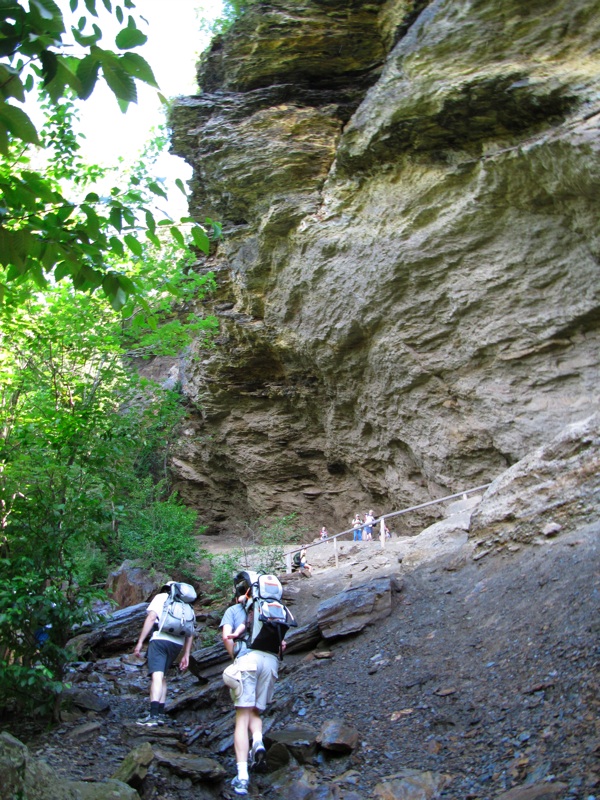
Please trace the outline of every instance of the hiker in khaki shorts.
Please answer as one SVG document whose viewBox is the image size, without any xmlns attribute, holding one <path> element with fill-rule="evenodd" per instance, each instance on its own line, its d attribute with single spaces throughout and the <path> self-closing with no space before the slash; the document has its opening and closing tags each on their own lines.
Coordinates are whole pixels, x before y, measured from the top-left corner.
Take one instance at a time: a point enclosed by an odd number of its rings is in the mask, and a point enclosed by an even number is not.
<svg viewBox="0 0 600 800">
<path fill-rule="evenodd" d="M 235 603 L 227 609 L 221 621 L 223 643 L 229 654 L 236 661 L 224 672 L 224 680 L 229 688 L 236 710 L 234 737 L 234 747 L 238 772 L 231 785 L 237 795 L 248 795 L 249 774 L 248 767 L 260 765 L 264 761 L 266 753 L 262 738 L 262 723 L 261 714 L 271 702 L 278 674 L 278 656 L 271 653 L 249 649 L 244 640 L 238 638 L 246 621 L 246 612 L 243 605 L 247 599 L 248 585 L 241 582 L 235 585 Z M 250 747 L 250 735 L 253 739 Z M 281 647 L 285 649 L 285 641 Z"/>
</svg>

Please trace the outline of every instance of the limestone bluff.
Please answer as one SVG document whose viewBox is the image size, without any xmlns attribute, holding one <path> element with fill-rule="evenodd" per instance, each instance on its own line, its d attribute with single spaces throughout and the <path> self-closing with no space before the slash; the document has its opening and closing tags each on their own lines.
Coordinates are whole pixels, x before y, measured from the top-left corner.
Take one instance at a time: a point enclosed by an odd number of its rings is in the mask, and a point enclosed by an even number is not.
<svg viewBox="0 0 600 800">
<path fill-rule="evenodd" d="M 372 506 L 384 512 L 490 480 L 533 449 L 552 439 L 566 424 L 586 418 L 599 407 L 599 238 L 600 2 L 589 0 L 392 0 L 381 2 L 326 0 L 254 2 L 223 38 L 217 39 L 199 64 L 199 96 L 178 99 L 172 113 L 173 149 L 194 167 L 192 215 L 222 220 L 226 236 L 216 252 L 202 267 L 215 271 L 220 287 L 210 306 L 221 322 L 215 347 L 151 365 L 154 375 L 174 374 L 195 407 L 172 460 L 180 492 L 215 530 L 237 521 L 297 512 L 312 527 L 347 528 L 354 512 Z"/>
</svg>

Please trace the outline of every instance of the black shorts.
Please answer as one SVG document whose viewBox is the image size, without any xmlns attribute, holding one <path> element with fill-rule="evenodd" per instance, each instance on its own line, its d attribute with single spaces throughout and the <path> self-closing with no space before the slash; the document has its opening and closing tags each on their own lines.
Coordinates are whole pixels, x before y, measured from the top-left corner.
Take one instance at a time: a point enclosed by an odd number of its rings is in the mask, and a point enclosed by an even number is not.
<svg viewBox="0 0 600 800">
<path fill-rule="evenodd" d="M 158 639 L 152 639 L 149 644 L 147 652 L 147 666 L 149 675 L 155 672 L 161 672 L 166 673 L 181 651 L 182 646 L 170 641 Z"/>
</svg>

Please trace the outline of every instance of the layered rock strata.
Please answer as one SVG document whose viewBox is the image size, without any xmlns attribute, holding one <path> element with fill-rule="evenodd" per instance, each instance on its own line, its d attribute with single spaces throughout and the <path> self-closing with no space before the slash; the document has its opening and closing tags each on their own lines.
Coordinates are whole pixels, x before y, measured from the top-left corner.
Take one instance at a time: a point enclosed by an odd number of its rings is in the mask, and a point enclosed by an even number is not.
<svg viewBox="0 0 600 800">
<path fill-rule="evenodd" d="M 206 54 L 198 72 L 202 95 L 179 100 L 172 113 L 173 150 L 194 165 L 192 214 L 223 220 L 225 239 L 203 268 L 214 269 L 220 285 L 213 305 L 222 325 L 213 349 L 198 348 L 180 365 L 182 387 L 195 408 L 173 459 L 181 493 L 213 527 L 298 512 L 307 525 L 343 529 L 355 513 L 373 506 L 379 514 L 489 481 L 572 422 L 582 420 L 598 409 L 600 291 L 597 210 L 600 191 L 599 88 L 600 2 L 588 0 L 455 0 L 364 2 L 341 0 L 251 2 L 246 13 Z"/>
</svg>

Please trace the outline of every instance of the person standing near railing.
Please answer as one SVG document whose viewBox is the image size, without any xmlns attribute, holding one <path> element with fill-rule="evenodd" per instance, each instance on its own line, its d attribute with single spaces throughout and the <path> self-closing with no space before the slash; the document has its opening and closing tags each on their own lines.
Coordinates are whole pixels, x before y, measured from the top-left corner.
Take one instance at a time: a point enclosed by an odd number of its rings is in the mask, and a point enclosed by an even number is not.
<svg viewBox="0 0 600 800">
<path fill-rule="evenodd" d="M 353 537 L 353 541 L 362 541 L 362 527 L 363 523 L 361 517 L 357 512 L 354 517 L 351 524 L 353 525 L 354 531 Z"/>
<path fill-rule="evenodd" d="M 372 541 L 372 537 L 373 523 L 375 519 L 374 515 L 373 510 L 369 510 L 368 514 L 365 514 L 363 531 L 363 539 L 368 541 Z"/>
</svg>

